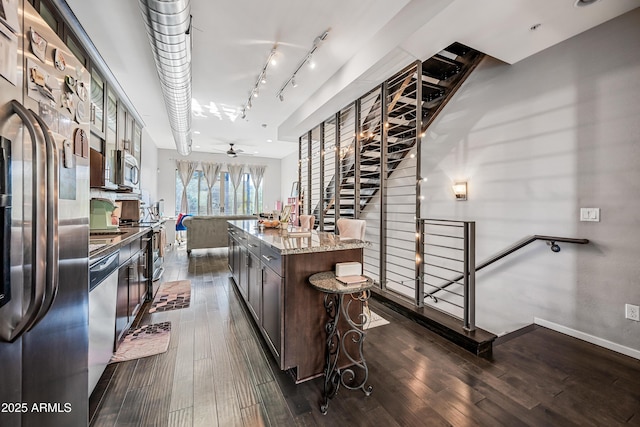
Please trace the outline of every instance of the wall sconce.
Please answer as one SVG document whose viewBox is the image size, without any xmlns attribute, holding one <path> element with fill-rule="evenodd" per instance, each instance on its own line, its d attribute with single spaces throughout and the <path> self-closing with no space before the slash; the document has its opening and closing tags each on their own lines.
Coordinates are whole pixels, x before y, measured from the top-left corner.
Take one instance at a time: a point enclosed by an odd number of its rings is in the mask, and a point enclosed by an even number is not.
<svg viewBox="0 0 640 427">
<path fill-rule="evenodd" d="M 452 187 L 454 193 L 457 201 L 463 201 L 467 200 L 467 182 L 456 182 Z"/>
</svg>

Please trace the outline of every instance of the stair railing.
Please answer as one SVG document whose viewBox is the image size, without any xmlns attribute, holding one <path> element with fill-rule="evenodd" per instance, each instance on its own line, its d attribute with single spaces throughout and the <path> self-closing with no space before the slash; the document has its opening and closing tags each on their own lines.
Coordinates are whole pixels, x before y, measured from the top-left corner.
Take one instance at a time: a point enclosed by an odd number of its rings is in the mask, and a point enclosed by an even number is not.
<svg viewBox="0 0 640 427">
<path fill-rule="evenodd" d="M 540 235 L 528 236 L 492 256 L 479 264 L 475 265 L 475 222 L 463 221 L 456 221 L 419 218 L 417 222 L 419 233 L 418 238 L 424 251 L 418 256 L 416 286 L 416 297 L 422 296 L 422 299 L 431 298 L 435 303 L 445 302 L 462 310 L 464 328 L 471 331 L 475 329 L 475 273 L 538 240 L 546 241 L 552 252 L 558 253 L 561 249 L 558 243 L 585 244 L 590 243 L 587 239 Z M 462 288 L 462 293 L 451 290 L 450 285 L 459 284 Z M 451 278 L 446 277 L 451 272 L 459 274 Z M 446 297 L 436 297 L 437 293 L 445 293 Z"/>
<path fill-rule="evenodd" d="M 422 253 L 416 253 L 416 303 L 419 307 L 424 305 L 425 293 L 425 286 L 432 290 L 429 293 L 439 290 L 444 290 L 455 298 L 442 300 L 462 310 L 463 329 L 470 331 L 475 330 L 475 252 L 475 222 L 418 218 L 417 223 L 417 247 L 421 248 Z M 454 283 L 462 285 L 462 294 L 445 288 Z M 450 280 L 444 276 L 451 272 L 460 273 L 455 279 Z"/>
</svg>

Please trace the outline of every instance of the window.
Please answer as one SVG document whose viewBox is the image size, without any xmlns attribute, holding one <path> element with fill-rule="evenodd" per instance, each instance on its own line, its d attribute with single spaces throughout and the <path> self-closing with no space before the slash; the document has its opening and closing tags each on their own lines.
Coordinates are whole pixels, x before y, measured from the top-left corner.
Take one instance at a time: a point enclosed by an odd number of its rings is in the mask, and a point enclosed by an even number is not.
<svg viewBox="0 0 640 427">
<path fill-rule="evenodd" d="M 221 172 L 218 180 L 212 189 L 212 215 L 250 214 L 255 213 L 255 198 L 256 192 L 258 197 L 258 206 L 261 207 L 263 202 L 262 197 L 262 186 L 256 190 L 249 173 L 244 173 L 235 198 L 234 198 L 233 187 L 228 172 Z M 187 186 L 188 214 L 199 215 L 207 215 L 207 193 L 208 189 L 207 182 L 201 170 L 196 170 L 191 180 Z M 180 212 L 183 185 L 176 170 L 175 178 L 176 180 L 176 200 L 175 211 L 178 215 Z M 237 200 L 238 208 L 234 213 L 234 200 Z"/>
</svg>

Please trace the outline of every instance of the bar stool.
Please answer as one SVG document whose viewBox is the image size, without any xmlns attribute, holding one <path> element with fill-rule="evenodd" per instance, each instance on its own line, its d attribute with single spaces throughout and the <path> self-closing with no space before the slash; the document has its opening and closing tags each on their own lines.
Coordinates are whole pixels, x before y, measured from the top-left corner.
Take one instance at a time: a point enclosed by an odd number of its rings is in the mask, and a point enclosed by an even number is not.
<svg viewBox="0 0 640 427">
<path fill-rule="evenodd" d="M 299 217 L 300 227 L 310 229 L 308 230 L 313 230 L 315 225 L 315 215 L 300 215 Z"/>
<path fill-rule="evenodd" d="M 357 239 L 360 240 L 364 240 L 365 236 L 366 224 L 365 220 L 341 218 L 337 222 L 338 231 L 341 237 Z"/>
</svg>

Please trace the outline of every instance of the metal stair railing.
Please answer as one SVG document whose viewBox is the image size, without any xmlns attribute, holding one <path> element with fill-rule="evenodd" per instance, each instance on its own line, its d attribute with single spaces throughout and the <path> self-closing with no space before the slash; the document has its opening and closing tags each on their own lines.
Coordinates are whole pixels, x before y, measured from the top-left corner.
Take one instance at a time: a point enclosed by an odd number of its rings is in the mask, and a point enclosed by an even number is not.
<svg viewBox="0 0 640 427">
<path fill-rule="evenodd" d="M 555 236 L 537 235 L 528 236 L 490 257 L 475 266 L 475 222 L 430 219 L 418 218 L 419 237 L 422 241 L 423 253 L 418 257 L 420 269 L 416 278 L 417 295 L 423 295 L 423 299 L 431 298 L 435 303 L 444 302 L 463 310 L 463 320 L 465 329 L 473 330 L 475 326 L 475 273 L 536 241 L 546 241 L 552 252 L 558 253 L 561 249 L 558 243 L 585 244 L 589 243 L 588 239 Z M 450 285 L 459 285 L 463 288 L 461 293 L 450 289 Z M 439 293 L 445 293 L 448 298 L 435 296 Z M 451 272 L 459 274 L 452 278 L 447 276 Z M 425 292 L 425 286 L 430 289 Z M 463 302 L 459 304 L 460 298 Z"/>
<path fill-rule="evenodd" d="M 422 249 L 422 253 L 416 253 L 416 305 L 424 306 L 425 286 L 438 290 L 444 290 L 454 299 L 442 301 L 462 310 L 463 329 L 470 331 L 475 330 L 475 291 L 476 287 L 475 276 L 475 221 L 463 221 L 420 218 L 416 220 L 418 233 L 416 237 Z M 454 283 L 462 285 L 462 293 L 446 290 L 446 286 L 437 284 L 440 280 L 448 282 L 448 286 Z M 444 277 L 448 272 L 461 273 L 452 281 Z M 446 312 L 455 317 L 460 317 L 453 314 Z"/>
<path fill-rule="evenodd" d="M 563 243 L 584 244 L 590 243 L 588 239 L 572 238 L 554 236 L 534 235 L 524 238 L 476 266 L 474 271 L 478 271 L 492 264 L 518 250 L 538 240 L 546 241 L 553 253 L 560 252 L 561 249 L 557 242 Z M 445 289 L 458 281 L 463 277 L 457 277 L 425 295 L 425 298 L 433 298 L 437 303 L 437 299 L 434 294 Z"/>
</svg>

